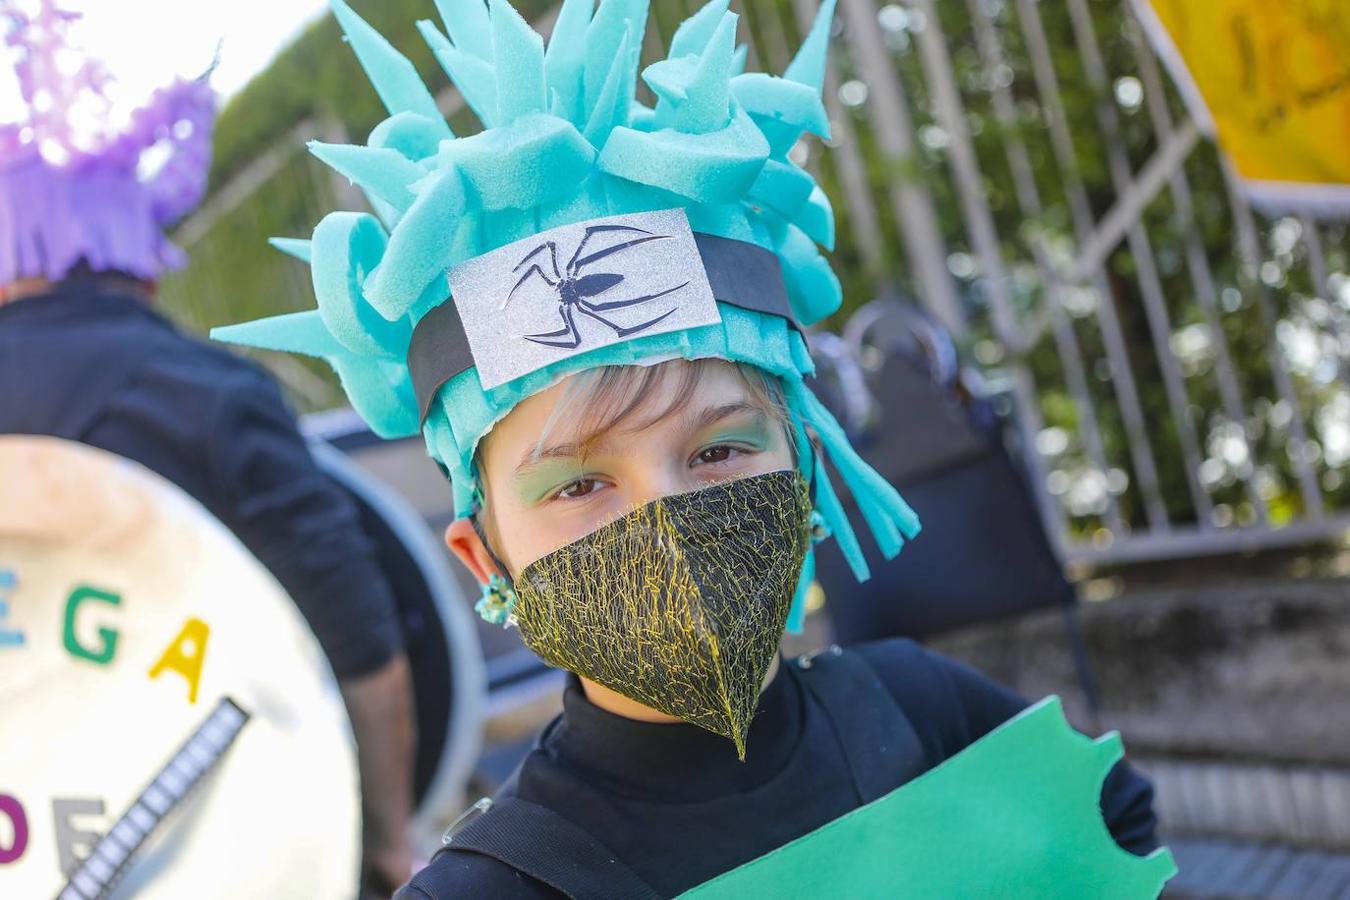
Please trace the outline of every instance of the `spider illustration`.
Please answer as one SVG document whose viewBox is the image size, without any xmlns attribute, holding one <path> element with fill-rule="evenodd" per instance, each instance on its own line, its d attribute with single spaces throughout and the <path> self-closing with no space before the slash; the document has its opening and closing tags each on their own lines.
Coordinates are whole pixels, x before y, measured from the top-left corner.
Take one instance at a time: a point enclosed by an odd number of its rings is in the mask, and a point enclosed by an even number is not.
<svg viewBox="0 0 1350 900">
<path fill-rule="evenodd" d="M 573 316 L 578 312 L 608 326 L 620 338 L 641 332 L 655 325 L 675 311 L 676 307 L 642 323 L 625 327 L 608 320 L 603 313 L 640 305 L 675 292 L 686 286 L 688 281 L 661 291 L 621 300 L 595 302 L 594 298 L 621 283 L 625 276 L 613 273 L 583 273 L 584 269 L 604 258 L 648 242 L 670 238 L 637 227 L 612 224 L 588 226 L 564 270 L 559 267 L 557 242 L 550 240 L 538 245 L 513 268 L 513 273 L 525 270 L 501 306 L 503 310 L 523 285 L 536 275 L 557 292 L 562 328 L 555 331 L 522 336 L 528 340 L 546 346 L 575 350 L 581 344 L 581 336 Z M 592 236 L 614 232 L 625 232 L 636 235 L 620 243 L 583 254 Z M 546 251 L 551 274 L 540 263 Z"/>
</svg>

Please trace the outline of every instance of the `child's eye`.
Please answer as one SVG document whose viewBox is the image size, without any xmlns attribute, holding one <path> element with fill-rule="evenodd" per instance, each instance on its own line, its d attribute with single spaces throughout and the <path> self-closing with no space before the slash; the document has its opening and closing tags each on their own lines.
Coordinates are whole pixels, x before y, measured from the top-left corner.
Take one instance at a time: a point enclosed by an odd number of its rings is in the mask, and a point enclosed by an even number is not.
<svg viewBox="0 0 1350 900">
<path fill-rule="evenodd" d="M 569 499 L 580 499 L 592 493 L 598 485 L 597 480 L 592 478 L 581 478 L 566 485 L 557 492 L 556 496 Z"/>
<path fill-rule="evenodd" d="M 699 452 L 695 458 L 696 464 L 714 464 L 727 461 L 740 451 L 729 445 L 714 445 Z"/>
</svg>

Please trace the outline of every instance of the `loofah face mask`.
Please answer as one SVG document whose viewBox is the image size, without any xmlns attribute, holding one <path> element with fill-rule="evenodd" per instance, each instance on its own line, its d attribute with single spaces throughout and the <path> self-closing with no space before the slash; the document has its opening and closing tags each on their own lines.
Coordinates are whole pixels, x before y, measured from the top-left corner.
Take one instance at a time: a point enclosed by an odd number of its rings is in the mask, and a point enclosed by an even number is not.
<svg viewBox="0 0 1350 900">
<path fill-rule="evenodd" d="M 809 540 L 809 503 L 806 486 L 798 472 L 782 471 L 753 476 L 653 501 L 524 567 L 514 586 L 517 596 L 514 612 L 524 643 L 547 662 L 584 676 L 641 703 L 730 738 L 744 760 L 747 735 L 765 676 L 778 647 Z"/>
<path fill-rule="evenodd" d="M 428 21 L 418 27 L 485 130 L 470 137 L 455 137 L 410 63 L 339 0 L 331 7 L 390 114 L 361 146 L 310 145 L 314 154 L 361 186 L 376 213 L 333 212 L 322 220 L 309 241 L 281 240 L 276 245 L 310 263 L 319 308 L 215 330 L 217 339 L 323 357 L 335 368 L 356 410 L 384 437 L 420 434 L 452 480 L 457 516 L 472 515 L 480 492 L 473 457 L 481 437 L 519 402 L 574 372 L 602 365 L 647 365 L 671 359 L 720 358 L 756 366 L 782 383 L 803 477 L 812 485 L 821 533 L 833 533 L 859 580 L 868 575 L 860 546 L 808 435 L 811 431 L 848 486 L 884 555 L 893 557 L 918 530 L 917 518 L 895 491 L 857 456 L 840 427 L 802 381 L 813 369 L 802 329 L 838 309 L 840 285 L 816 246 L 832 247 L 835 226 L 828 198 L 787 153 L 803 134 L 828 135 L 828 121 L 820 98 L 834 0 L 826 0 L 800 51 L 781 77 L 745 72 L 727 0 L 713 0 L 678 28 L 666 57 L 640 71 L 658 102 L 650 109 L 634 99 L 647 13 L 647 0 L 564 0 L 548 46 L 505 0 L 436 0 L 448 35 Z M 799 628 L 814 567 L 809 552 L 797 583 L 789 628 Z"/>
</svg>

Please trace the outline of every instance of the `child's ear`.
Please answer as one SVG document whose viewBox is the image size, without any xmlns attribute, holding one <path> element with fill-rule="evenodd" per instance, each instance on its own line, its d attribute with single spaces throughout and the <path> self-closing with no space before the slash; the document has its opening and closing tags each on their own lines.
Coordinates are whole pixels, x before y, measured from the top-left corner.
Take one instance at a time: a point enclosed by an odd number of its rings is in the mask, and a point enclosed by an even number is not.
<svg viewBox="0 0 1350 900">
<path fill-rule="evenodd" d="M 498 568 L 469 518 L 465 517 L 454 520 L 446 529 L 445 540 L 448 547 L 457 558 L 465 565 L 480 583 L 486 584 L 492 574 L 504 574 L 498 572 Z"/>
</svg>

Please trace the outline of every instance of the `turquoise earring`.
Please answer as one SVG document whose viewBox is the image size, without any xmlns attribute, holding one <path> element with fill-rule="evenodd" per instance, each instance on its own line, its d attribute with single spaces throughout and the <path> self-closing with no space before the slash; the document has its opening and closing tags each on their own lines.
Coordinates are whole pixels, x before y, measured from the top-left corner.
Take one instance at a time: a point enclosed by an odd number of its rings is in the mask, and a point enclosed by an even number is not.
<svg viewBox="0 0 1350 900">
<path fill-rule="evenodd" d="M 830 537 L 832 533 L 822 514 L 818 511 L 813 510 L 810 517 L 809 523 L 810 539 L 813 544 L 821 543 Z"/>
<path fill-rule="evenodd" d="M 510 583 L 497 573 L 492 573 L 482 588 L 482 595 L 475 605 L 474 609 L 482 619 L 492 624 L 509 627 L 515 624 L 515 618 L 513 612 L 516 601 L 516 595 Z"/>
</svg>

